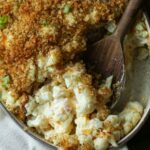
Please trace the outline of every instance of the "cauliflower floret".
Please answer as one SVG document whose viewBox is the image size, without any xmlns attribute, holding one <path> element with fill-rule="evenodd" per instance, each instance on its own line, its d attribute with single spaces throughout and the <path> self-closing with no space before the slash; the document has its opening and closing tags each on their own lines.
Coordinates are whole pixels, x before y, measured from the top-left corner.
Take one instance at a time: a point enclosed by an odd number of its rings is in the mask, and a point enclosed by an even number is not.
<svg viewBox="0 0 150 150">
<path fill-rule="evenodd" d="M 67 72 L 63 75 L 67 87 L 73 90 L 74 93 L 77 101 L 77 105 L 76 110 L 78 115 L 84 115 L 89 114 L 93 112 L 96 106 L 96 94 L 95 90 L 91 85 L 91 78 L 87 75 L 85 73 L 85 69 L 83 65 L 81 64 L 75 64 L 77 65 L 70 67 L 69 65 Z"/>
<path fill-rule="evenodd" d="M 94 146 L 95 150 L 104 150 L 108 149 L 109 144 L 108 140 L 104 138 L 99 137 L 95 139 L 94 142 Z"/>
<path fill-rule="evenodd" d="M 133 128 L 134 127 L 132 123 L 130 122 L 125 122 L 123 125 L 125 135 L 127 135 Z"/>
<path fill-rule="evenodd" d="M 84 66 L 80 63 L 76 63 L 75 65 L 68 65 L 67 69 L 66 67 L 66 72 L 63 76 L 63 77 L 65 81 L 65 85 L 66 83 L 67 88 L 71 88 L 71 89 L 76 85 L 82 82 L 85 82 L 81 80 L 81 76 L 84 74 L 85 76 L 85 70 Z"/>
<path fill-rule="evenodd" d="M 58 81 L 56 79 L 49 84 L 46 85 L 42 87 L 36 92 L 34 97 L 30 97 L 29 101 L 26 105 L 27 117 L 28 115 L 32 115 L 32 116 L 28 121 L 30 127 L 34 127 L 38 129 L 40 129 L 42 124 L 40 126 L 40 124 L 45 118 L 47 126 L 53 127 L 56 131 L 58 133 L 69 133 L 71 130 L 73 126 L 72 123 L 72 121 L 74 117 L 74 110 L 73 112 L 74 106 L 74 99 L 71 95 L 69 89 L 65 89 L 67 88 L 62 84 L 58 84 L 59 79 L 57 77 Z"/>
<path fill-rule="evenodd" d="M 47 56 L 46 65 L 45 67 L 47 67 L 55 65 L 60 64 L 62 60 L 60 59 L 62 59 L 62 55 L 60 49 L 59 48 L 55 48 L 55 49 L 49 51 L 48 55 L 50 56 L 48 58 Z"/>
<path fill-rule="evenodd" d="M 42 127 L 43 127 L 43 126 L 46 122 L 46 124 L 48 123 L 44 120 L 46 119 L 41 116 L 38 116 L 36 117 L 31 120 L 30 120 L 27 122 L 29 127 L 40 127 L 38 126 Z"/>
<path fill-rule="evenodd" d="M 96 136 L 98 129 L 102 128 L 103 124 L 102 123 L 99 119 L 95 118 L 94 118 L 90 120 L 88 118 L 84 117 L 80 117 L 76 119 L 75 122 L 77 126 L 76 127 L 76 134 L 78 137 L 78 139 L 81 145 L 85 145 L 89 147 L 91 148 L 89 149 L 93 149 L 94 144 L 93 143 L 93 137 Z"/>
<path fill-rule="evenodd" d="M 121 120 L 118 119 L 120 118 L 116 115 L 110 115 L 106 118 L 105 122 L 107 122 L 113 125 L 114 127 L 118 127 L 120 124 Z"/>
<path fill-rule="evenodd" d="M 141 21 L 141 20 L 137 22 L 135 27 L 134 28 L 134 32 L 131 32 L 131 33 L 127 35 L 127 43 L 124 45 L 130 45 L 133 49 L 139 47 L 143 46 L 148 43 L 148 36 L 149 36 L 148 32 L 146 28 L 146 23 L 145 25 L 144 21 Z"/>
<path fill-rule="evenodd" d="M 120 120 L 119 116 L 115 115 L 109 115 L 104 122 L 104 127 L 106 131 L 107 129 L 107 131 L 112 133 L 112 136 L 114 136 L 114 138 L 116 141 L 120 140 L 123 136 L 124 135 L 123 128 L 121 124 L 121 118 Z"/>
<path fill-rule="evenodd" d="M 44 86 L 36 92 L 35 97 L 35 101 L 40 104 L 45 103 L 47 101 L 52 101 L 53 99 L 51 90 L 51 86 L 50 85 L 46 85 Z"/>
<path fill-rule="evenodd" d="M 57 133 L 67 133 L 71 131 L 72 126 L 72 122 L 74 115 L 73 109 L 68 99 L 55 99 L 52 103 L 51 105 L 49 117 L 50 119 L 50 123 L 53 127 Z"/>
<path fill-rule="evenodd" d="M 25 105 L 26 111 L 27 111 L 26 116 L 31 115 L 33 115 L 33 111 L 37 106 L 37 104 L 34 98 L 30 96 L 29 98 L 29 102 Z"/>
<path fill-rule="evenodd" d="M 37 103 L 34 97 L 30 97 L 29 101 L 26 105 L 25 107 L 27 112 L 26 116 L 27 114 L 27 116 L 32 115 L 32 116 L 27 122 L 27 123 L 29 127 L 33 127 L 36 128 L 39 133 L 41 132 L 42 134 L 45 130 L 50 129 L 51 129 L 51 127 L 49 123 L 49 117 L 48 119 L 50 112 L 50 104 L 47 102 L 41 104 Z"/>
<path fill-rule="evenodd" d="M 4 90 L 1 92 L 1 96 L 2 102 L 4 102 L 9 109 L 12 110 L 14 110 L 12 109 L 16 107 L 16 100 L 14 96 L 13 97 L 13 92 L 12 91 L 8 91 Z"/>
<path fill-rule="evenodd" d="M 130 111 L 131 112 L 126 112 L 123 114 L 122 112 L 121 117 L 124 121 L 123 128 L 124 126 L 125 134 L 126 134 L 132 130 L 134 126 L 138 123 L 141 117 L 141 116 L 138 112 L 134 112 Z"/>
<path fill-rule="evenodd" d="M 139 121 L 142 116 L 143 112 L 143 107 L 140 103 L 136 102 L 129 102 L 124 109 L 120 114 L 121 115 L 119 115 L 122 120 L 125 134 L 129 133 L 136 125 Z"/>
<path fill-rule="evenodd" d="M 30 99 L 29 103 L 26 105 L 27 115 L 31 115 L 31 113 L 33 117 L 32 118 L 28 120 L 28 125 L 31 127 L 42 128 L 43 124 L 43 122 L 45 122 L 44 124 L 48 126 L 52 126 L 56 131 L 58 133 L 67 133 L 71 131 L 72 126 L 72 122 L 74 115 L 71 104 L 70 105 L 69 100 L 65 99 L 56 99 L 51 102 L 52 101 L 45 101 L 45 103 L 37 103 L 34 99 Z"/>
<path fill-rule="evenodd" d="M 68 97 L 69 95 L 69 90 L 64 87 L 65 86 L 59 85 L 55 85 L 57 86 L 54 86 L 52 90 L 53 96 L 53 98 L 57 98 L 56 99 L 61 97 L 62 98 Z"/>
<path fill-rule="evenodd" d="M 93 148 L 93 144 L 92 135 L 79 135 L 78 138 L 81 145 L 88 144 L 86 145 L 91 145 Z"/>
<path fill-rule="evenodd" d="M 125 111 L 132 110 L 141 114 L 143 114 L 143 107 L 139 102 L 135 101 L 133 102 L 129 102 L 124 110 Z"/>
<path fill-rule="evenodd" d="M 51 90 L 51 86 L 49 85 L 50 84 L 46 85 L 42 87 L 36 92 L 34 97 L 29 96 L 31 97 L 29 97 L 29 101 L 25 106 L 25 107 L 27 111 L 27 116 L 31 114 L 34 115 L 38 115 L 38 111 L 39 113 L 41 106 L 42 108 L 42 104 L 44 106 L 45 104 L 50 105 L 48 104 L 49 102 L 50 104 L 53 99 Z M 45 109 L 40 111 L 42 112 L 43 113 Z"/>
<path fill-rule="evenodd" d="M 94 118 L 90 120 L 88 118 L 84 117 L 80 117 L 76 119 L 75 122 L 77 126 L 76 129 L 76 133 L 78 136 L 83 135 L 92 135 L 92 136 L 96 135 L 98 129 L 102 128 L 103 124 L 99 119 L 95 118 Z"/>
<path fill-rule="evenodd" d="M 48 119 L 50 112 L 50 105 L 52 100 L 52 96 L 51 92 L 50 87 L 51 86 L 47 85 L 45 86 L 44 86 L 36 92 L 34 97 L 29 96 L 29 102 L 25 105 L 26 111 L 26 116 L 32 115 L 32 116 L 27 122 L 28 126 L 33 127 L 34 127 L 40 132 L 42 132 L 48 128 L 51 128 L 49 122 L 49 117 Z"/>
<path fill-rule="evenodd" d="M 94 89 L 89 89 L 91 88 L 85 85 L 81 85 L 79 86 L 75 88 L 74 87 L 74 92 L 76 97 L 77 103 L 77 114 L 80 115 L 84 115 L 89 114 L 93 112 L 95 108 L 95 104 L 94 102 L 96 101 L 96 97 L 93 91 L 92 93 L 92 90 Z"/>
<path fill-rule="evenodd" d="M 39 69 L 38 70 L 38 82 L 42 82 L 47 78 L 49 77 L 49 73 L 56 73 L 58 69 L 57 68 L 56 66 L 59 64 L 61 64 L 62 60 L 61 62 L 62 57 L 61 52 L 59 49 L 60 48 L 57 48 L 53 49 L 49 50 L 49 51 L 46 56 L 41 54 L 38 55 L 37 64 Z"/>
<path fill-rule="evenodd" d="M 34 117 L 30 120 L 27 122 L 27 125 L 30 127 L 32 127 L 36 128 L 39 133 L 42 133 L 46 130 L 51 128 L 48 122 L 48 121 L 44 116 L 40 115 L 36 117 Z"/>
<path fill-rule="evenodd" d="M 46 118 L 48 118 L 50 113 L 50 102 L 47 102 L 42 104 L 38 104 L 35 100 L 34 98 L 33 98 L 29 100 L 30 102 L 25 106 L 27 111 L 28 116 L 29 115 L 32 114 L 34 116 L 42 115 Z"/>
</svg>

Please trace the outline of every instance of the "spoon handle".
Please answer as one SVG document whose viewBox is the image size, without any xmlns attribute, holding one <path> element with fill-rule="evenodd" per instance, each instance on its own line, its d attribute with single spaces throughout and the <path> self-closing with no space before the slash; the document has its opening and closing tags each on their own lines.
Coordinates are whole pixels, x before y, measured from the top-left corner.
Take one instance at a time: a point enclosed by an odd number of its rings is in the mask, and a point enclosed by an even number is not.
<svg viewBox="0 0 150 150">
<path fill-rule="evenodd" d="M 137 12 L 140 7 L 141 4 L 143 0 L 130 0 L 126 9 L 122 17 L 121 18 L 121 19 L 114 34 L 118 36 L 120 36 L 118 37 L 122 40 L 124 36 L 127 32 L 128 28 L 129 28 L 130 24 L 136 15 Z"/>
</svg>

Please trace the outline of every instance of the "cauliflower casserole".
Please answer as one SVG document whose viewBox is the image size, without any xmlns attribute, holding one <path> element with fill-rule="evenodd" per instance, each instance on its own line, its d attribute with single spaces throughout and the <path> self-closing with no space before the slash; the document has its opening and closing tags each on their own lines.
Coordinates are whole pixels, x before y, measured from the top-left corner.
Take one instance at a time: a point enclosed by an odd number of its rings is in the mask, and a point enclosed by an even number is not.
<svg viewBox="0 0 150 150">
<path fill-rule="evenodd" d="M 106 150 L 110 146 L 116 147 L 119 140 L 130 132 L 136 125 L 142 116 L 144 110 L 142 105 L 135 101 L 132 101 L 127 104 L 122 112 L 115 114 L 112 113 L 108 105 L 113 94 L 112 75 L 105 80 L 102 80 L 100 75 L 95 74 L 87 69 L 82 58 L 83 53 L 86 49 L 87 43 L 97 33 L 102 37 L 110 34 L 114 32 L 116 25 L 126 6 L 128 0 L 0 0 L 0 97 L 1 101 L 7 108 L 11 112 L 46 140 L 64 150 Z M 126 38 L 125 43 L 125 47 L 132 49 L 147 49 L 148 37 L 148 33 L 145 26 L 144 20 L 140 19 Z M 99 29 L 105 30 L 103 35 Z"/>
</svg>

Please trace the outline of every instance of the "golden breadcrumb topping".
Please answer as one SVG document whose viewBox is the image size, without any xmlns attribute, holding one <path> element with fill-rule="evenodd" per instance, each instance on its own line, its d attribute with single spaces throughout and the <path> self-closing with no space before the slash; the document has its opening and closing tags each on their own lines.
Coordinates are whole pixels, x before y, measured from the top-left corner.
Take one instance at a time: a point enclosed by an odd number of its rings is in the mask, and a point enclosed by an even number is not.
<svg viewBox="0 0 150 150">
<path fill-rule="evenodd" d="M 8 22 L 5 28 L 0 31 L 0 58 L 2 62 L 1 66 L 12 79 L 11 83 L 13 88 L 20 92 L 24 91 L 28 91 L 29 89 L 37 80 L 36 78 L 31 81 L 27 77 L 30 68 L 28 64 L 32 62 L 36 73 L 37 71 L 37 56 L 41 53 L 45 55 L 54 48 L 58 48 L 62 54 L 62 58 L 65 61 L 73 59 L 76 54 L 86 49 L 86 37 L 85 35 L 89 27 L 94 26 L 98 24 L 104 23 L 119 17 L 122 12 L 125 5 L 126 0 L 114 0 L 103 2 L 99 0 L 93 0 L 95 1 L 87 0 L 80 1 L 64 0 L 53 0 L 49 1 L 45 0 L 24 0 L 26 1 L 18 0 L 8 0 L 4 1 L 0 1 L 0 16 L 8 16 Z M 35 73 L 36 77 L 39 75 Z"/>
</svg>

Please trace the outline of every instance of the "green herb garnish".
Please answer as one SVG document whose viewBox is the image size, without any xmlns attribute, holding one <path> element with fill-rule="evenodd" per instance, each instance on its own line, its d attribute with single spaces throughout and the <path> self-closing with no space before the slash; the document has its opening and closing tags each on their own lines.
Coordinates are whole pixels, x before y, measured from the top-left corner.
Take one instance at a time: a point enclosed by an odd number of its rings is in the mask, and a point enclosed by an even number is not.
<svg viewBox="0 0 150 150">
<path fill-rule="evenodd" d="M 46 20 L 42 20 L 41 23 L 41 25 L 46 26 L 50 25 L 48 24 L 50 23 Z"/>
<path fill-rule="evenodd" d="M 8 84 L 10 83 L 10 77 L 11 76 L 7 75 L 5 76 L 1 79 L 2 81 L 2 85 L 4 88 L 8 88 Z"/>
<path fill-rule="evenodd" d="M 67 14 L 68 13 L 71 11 L 71 6 L 67 4 L 64 6 L 64 8 L 63 12 Z"/>
<path fill-rule="evenodd" d="M 4 29 L 8 23 L 9 17 L 5 15 L 4 16 L 0 16 L 0 29 Z"/>
</svg>

